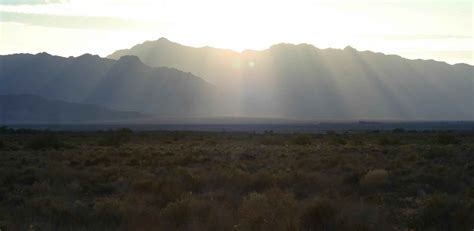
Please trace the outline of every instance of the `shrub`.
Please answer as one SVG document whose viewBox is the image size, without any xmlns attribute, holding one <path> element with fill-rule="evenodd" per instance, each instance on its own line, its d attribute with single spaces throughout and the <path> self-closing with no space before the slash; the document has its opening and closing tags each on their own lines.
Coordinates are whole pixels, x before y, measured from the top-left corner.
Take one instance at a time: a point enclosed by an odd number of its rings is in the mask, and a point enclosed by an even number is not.
<svg viewBox="0 0 474 231">
<path fill-rule="evenodd" d="M 113 146 L 118 147 L 130 141 L 134 132 L 131 129 L 127 128 L 122 128 L 114 131 L 112 131 L 106 134 L 104 138 L 99 142 L 100 145 L 107 146 Z"/>
<path fill-rule="evenodd" d="M 263 193 L 252 193 L 246 197 L 239 208 L 240 218 L 239 226 L 244 230 L 299 230 L 299 218 L 297 210 L 297 204 L 293 197 L 293 195 L 282 191 L 278 189 L 272 189 Z"/>
<path fill-rule="evenodd" d="M 354 138 L 350 140 L 350 144 L 353 145 L 360 146 L 364 145 L 364 143 L 362 139 L 358 138 Z"/>
<path fill-rule="evenodd" d="M 260 137 L 259 142 L 260 144 L 265 145 L 284 145 L 285 143 L 285 141 L 282 136 L 267 135 L 263 135 L 265 136 Z"/>
<path fill-rule="evenodd" d="M 426 197 L 421 203 L 421 207 L 414 217 L 411 225 L 418 230 L 470 230 L 474 225 L 474 205 L 465 201 L 461 201 L 453 198 L 449 198 L 446 194 L 436 194 Z"/>
<path fill-rule="evenodd" d="M 190 205 L 191 201 L 188 199 L 184 199 L 176 202 L 172 202 L 167 205 L 160 213 L 160 217 L 162 221 L 162 226 L 172 230 L 186 229 L 188 225 L 189 226 L 191 222 L 190 220 L 192 215 Z"/>
<path fill-rule="evenodd" d="M 160 212 L 159 216 L 161 223 L 162 230 L 231 230 L 235 223 L 234 218 L 229 208 L 225 207 L 225 203 L 198 197 L 192 194 L 189 194 L 178 200 L 170 203 L 164 208 Z"/>
<path fill-rule="evenodd" d="M 341 137 L 337 136 L 336 136 L 331 139 L 331 143 L 334 145 L 346 145 L 347 143 L 347 141 Z"/>
<path fill-rule="evenodd" d="M 405 129 L 401 128 L 396 128 L 392 130 L 392 133 L 404 133 L 405 131 Z"/>
<path fill-rule="evenodd" d="M 450 150 L 445 147 L 439 146 L 434 146 L 429 149 L 425 150 L 422 154 L 423 157 L 429 159 L 448 158 L 453 155 L 450 155 Z"/>
<path fill-rule="evenodd" d="M 471 197 L 469 198 L 474 199 L 474 186 L 470 188 L 467 193 L 468 197 Z"/>
<path fill-rule="evenodd" d="M 384 136 L 380 138 L 379 137 L 378 143 L 381 145 L 400 145 L 400 143 L 401 143 L 399 139 L 392 137 Z"/>
<path fill-rule="evenodd" d="M 169 137 L 174 141 L 178 141 L 182 140 L 186 137 L 186 133 L 177 131 L 173 131 L 168 134 L 168 138 Z"/>
<path fill-rule="evenodd" d="M 456 137 L 456 136 L 449 134 L 441 134 L 437 136 L 436 141 L 439 144 L 444 145 L 455 144 L 459 144 L 460 142 Z"/>
<path fill-rule="evenodd" d="M 127 215 L 126 210 L 126 206 L 125 202 L 117 198 L 109 197 L 105 197 L 103 198 L 98 198 L 95 202 L 94 206 L 95 216 L 99 219 L 103 221 L 107 224 L 112 224 L 116 225 L 121 223 Z"/>
<path fill-rule="evenodd" d="M 213 139 L 209 139 L 205 141 L 205 144 L 210 146 L 214 146 L 218 144 L 217 140 Z"/>
<path fill-rule="evenodd" d="M 337 218 L 337 227 L 333 230 L 344 230 L 351 231 L 355 230 L 359 231 L 392 230 L 397 230 L 392 226 L 388 222 L 387 212 L 383 210 L 380 206 L 372 205 L 361 202 L 355 203 L 356 202 L 345 201 L 341 208 Z"/>
<path fill-rule="evenodd" d="M 6 148 L 6 145 L 4 141 L 2 140 L 0 140 L 0 150 L 2 150 Z"/>
<path fill-rule="evenodd" d="M 44 194 L 50 191 L 50 184 L 49 186 L 48 182 L 35 182 L 31 187 L 31 192 L 35 193 L 36 194 Z"/>
<path fill-rule="evenodd" d="M 42 135 L 37 135 L 27 144 L 27 148 L 30 149 L 36 150 L 57 149 L 68 147 L 62 142 L 61 142 L 59 138 L 54 134 L 40 134 Z"/>
<path fill-rule="evenodd" d="M 292 143 L 298 145 L 310 145 L 312 142 L 312 137 L 310 135 L 306 134 L 298 134 L 294 136 L 292 140 Z"/>
<path fill-rule="evenodd" d="M 312 202 L 305 208 L 301 217 L 301 228 L 304 230 L 336 230 L 337 220 L 336 220 L 338 215 L 339 209 L 332 203 L 327 199 L 319 199 Z"/>
<path fill-rule="evenodd" d="M 370 171 L 363 176 L 360 180 L 360 185 L 367 188 L 375 188 L 383 186 L 387 183 L 388 179 L 388 172 L 384 169 L 376 169 Z"/>
</svg>

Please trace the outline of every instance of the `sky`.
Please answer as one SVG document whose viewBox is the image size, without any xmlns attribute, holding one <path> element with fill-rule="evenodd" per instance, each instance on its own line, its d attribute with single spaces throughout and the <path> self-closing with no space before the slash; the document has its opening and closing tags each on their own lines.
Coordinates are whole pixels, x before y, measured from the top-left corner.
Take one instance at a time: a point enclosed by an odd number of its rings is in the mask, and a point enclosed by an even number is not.
<svg viewBox="0 0 474 231">
<path fill-rule="evenodd" d="M 161 37 L 186 45 L 198 47 L 207 46 L 232 49 L 238 51 L 248 49 L 263 50 L 277 43 L 308 43 L 320 48 L 342 48 L 350 46 L 360 50 L 369 50 L 390 54 L 397 54 L 410 59 L 433 59 L 450 63 L 465 63 L 474 64 L 474 44 L 473 15 L 474 5 L 472 0 L 400 0 L 396 1 L 372 0 L 262 0 L 258 1 L 252 0 L 101 0 L 0 0 L 0 54 L 48 52 L 52 54 L 64 56 L 76 56 L 86 53 L 97 54 L 104 57 L 116 50 L 128 48 L 148 40 L 155 40 Z"/>
</svg>

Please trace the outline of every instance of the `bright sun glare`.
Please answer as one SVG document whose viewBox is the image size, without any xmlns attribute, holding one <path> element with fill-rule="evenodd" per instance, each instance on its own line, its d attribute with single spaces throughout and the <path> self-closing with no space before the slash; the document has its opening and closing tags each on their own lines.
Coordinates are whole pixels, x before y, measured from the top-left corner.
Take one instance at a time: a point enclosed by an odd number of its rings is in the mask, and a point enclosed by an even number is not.
<svg viewBox="0 0 474 231">
<path fill-rule="evenodd" d="M 118 49 L 122 49 L 144 41 L 165 37 L 183 44 L 194 46 L 209 46 L 233 49 L 239 51 L 247 49 L 264 49 L 276 43 L 309 43 L 321 48 L 342 48 L 349 45 L 361 50 L 368 50 L 400 54 L 415 58 L 439 58 L 453 62 L 460 61 L 472 63 L 473 40 L 472 19 L 472 4 L 468 1 L 445 1 L 427 2 L 422 0 L 385 2 L 375 1 L 310 1 L 306 0 L 288 1 L 252 1 L 248 0 L 232 1 L 202 0 L 204 1 L 170 0 L 71 0 L 56 4 L 24 5 L 0 5 L 2 16 L 2 35 L 0 47 L 3 54 L 35 50 L 43 50 L 62 55 L 74 55 L 94 51 L 104 56 Z M 21 46 L 11 41 L 18 41 L 18 37 L 29 37 L 33 35 L 38 38 L 34 42 L 26 41 Z M 64 46 L 57 46 L 58 42 Z"/>
</svg>

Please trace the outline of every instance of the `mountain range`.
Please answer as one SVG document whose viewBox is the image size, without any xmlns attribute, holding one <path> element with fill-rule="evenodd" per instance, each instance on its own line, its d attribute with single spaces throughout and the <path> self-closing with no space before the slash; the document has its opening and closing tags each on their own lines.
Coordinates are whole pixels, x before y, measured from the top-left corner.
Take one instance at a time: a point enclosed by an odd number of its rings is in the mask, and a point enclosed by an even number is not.
<svg viewBox="0 0 474 231">
<path fill-rule="evenodd" d="M 320 49 L 308 44 L 278 44 L 261 51 L 246 50 L 240 53 L 229 50 L 208 47 L 196 48 L 181 45 L 162 38 L 156 41 L 148 41 L 125 50 L 120 50 L 107 57 L 115 60 L 124 55 L 134 55 L 150 66 L 168 66 L 192 73 L 217 86 L 221 90 L 220 105 L 233 105 L 232 109 L 227 107 L 225 113 L 244 116 L 274 116 L 287 118 L 324 119 L 385 119 L 474 120 L 474 67 L 466 64 L 451 65 L 431 60 L 410 60 L 394 55 L 386 55 L 369 51 L 360 52 L 350 47 L 343 49 Z"/>
<path fill-rule="evenodd" d="M 125 56 L 117 60 L 107 59 L 87 54 L 76 58 L 72 57 L 67 58 L 55 56 L 44 53 L 35 55 L 23 54 L 0 56 L 0 95 L 19 94 L 26 94 L 44 97 L 48 99 L 61 100 L 69 102 L 101 105 L 115 110 L 138 111 L 156 115 L 200 115 L 201 112 L 208 113 L 209 103 L 214 90 L 214 86 L 195 76 L 172 68 L 163 67 L 155 68 L 144 65 L 136 56 Z"/>
<path fill-rule="evenodd" d="M 47 54 L 19 54 L 0 56 L 0 95 L 27 95 L 45 100 L 58 100 L 78 105 L 91 104 L 117 111 L 135 111 L 158 117 L 211 117 L 222 116 L 245 117 L 263 117 L 316 120 L 321 119 L 352 120 L 367 119 L 432 120 L 474 120 L 474 67 L 466 64 L 451 65 L 431 60 L 410 60 L 394 55 L 388 55 L 366 51 L 358 51 L 350 47 L 343 49 L 320 49 L 308 44 L 278 44 L 261 51 L 248 50 L 243 52 L 207 47 L 198 48 L 186 46 L 162 38 L 155 41 L 148 41 L 128 49 L 117 51 L 105 58 L 87 54 L 77 57 L 66 58 Z"/>
</svg>

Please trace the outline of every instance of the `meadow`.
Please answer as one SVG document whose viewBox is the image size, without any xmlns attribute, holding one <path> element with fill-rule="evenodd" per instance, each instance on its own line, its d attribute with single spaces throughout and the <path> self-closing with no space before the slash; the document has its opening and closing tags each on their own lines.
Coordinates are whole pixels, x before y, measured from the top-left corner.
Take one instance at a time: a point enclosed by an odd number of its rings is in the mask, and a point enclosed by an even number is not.
<svg viewBox="0 0 474 231">
<path fill-rule="evenodd" d="M 389 131 L 370 131 L 351 134 L 277 134 L 270 131 L 259 134 L 246 132 L 134 132 L 128 129 L 94 132 L 54 132 L 1 128 L 0 133 L 0 230 L 281 230 L 472 230 L 474 226 L 474 133 L 462 132 L 407 131 L 400 129 Z"/>
</svg>

